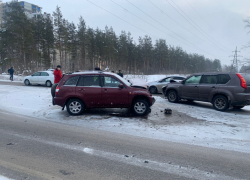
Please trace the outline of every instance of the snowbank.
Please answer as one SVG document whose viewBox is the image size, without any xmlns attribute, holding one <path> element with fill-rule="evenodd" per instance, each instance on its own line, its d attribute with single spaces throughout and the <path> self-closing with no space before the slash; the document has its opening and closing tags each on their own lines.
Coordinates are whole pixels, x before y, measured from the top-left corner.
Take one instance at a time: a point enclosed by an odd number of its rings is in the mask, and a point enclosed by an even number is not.
<svg viewBox="0 0 250 180">
<path fill-rule="evenodd" d="M 5 73 L 1 74 L 0 75 L 0 81 L 10 81 L 10 75 L 9 75 Z M 20 76 L 14 75 L 13 80 L 19 82 L 23 82 L 24 76 Z"/>
<path fill-rule="evenodd" d="M 86 113 L 80 116 L 74 117 L 70 116 L 66 111 L 62 111 L 60 106 L 52 106 L 51 101 L 50 88 L 35 86 L 6 86 L 2 85 L 0 88 L 0 109 L 6 111 L 45 119 L 46 120 L 86 127 L 96 129 L 98 129 L 137 136 L 170 141 L 197 145 L 216 148 L 232 150 L 249 153 L 250 145 L 250 108 L 246 107 L 241 110 L 233 110 L 226 112 L 221 112 L 215 111 L 209 103 L 197 103 L 195 102 L 191 104 L 185 103 L 173 104 L 160 97 L 156 97 L 156 102 L 152 108 L 152 111 L 150 115 L 146 117 L 122 117 L 110 115 L 112 113 L 117 113 L 120 109 L 99 110 L 94 110 Z M 165 108 L 171 108 L 173 111 L 173 115 L 167 116 L 162 113 Z M 179 119 L 178 123 L 174 120 Z"/>
<path fill-rule="evenodd" d="M 158 75 L 124 75 L 124 78 L 127 79 L 139 78 L 144 80 L 149 83 L 150 82 L 157 81 L 171 75 L 182 76 L 186 77 L 187 76 L 189 75 L 174 74 L 170 74 L 162 75 L 164 74 L 160 74 Z"/>
</svg>

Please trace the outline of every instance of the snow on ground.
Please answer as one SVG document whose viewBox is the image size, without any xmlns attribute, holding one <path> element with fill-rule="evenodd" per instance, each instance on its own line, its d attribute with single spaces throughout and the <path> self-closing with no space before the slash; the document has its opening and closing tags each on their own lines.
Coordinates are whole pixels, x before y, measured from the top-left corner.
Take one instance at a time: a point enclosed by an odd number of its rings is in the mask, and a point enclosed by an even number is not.
<svg viewBox="0 0 250 180">
<path fill-rule="evenodd" d="M 0 74 L 0 81 L 10 81 L 10 75 L 4 74 Z M 16 82 L 23 82 L 24 76 L 20 76 L 14 75 L 13 79 L 15 83 Z"/>
<path fill-rule="evenodd" d="M 125 80 L 126 79 L 130 79 L 139 78 L 145 80 L 146 82 L 150 82 L 157 81 L 166 77 L 167 75 L 159 74 L 161 75 L 124 75 Z M 9 75 L 5 73 L 1 74 L 0 75 L 0 81 L 6 81 L 10 79 L 10 75 Z M 22 81 L 23 82 L 25 76 L 20 76 L 14 75 L 14 81 L 20 81 L 18 82 Z M 178 75 L 180 74 L 170 74 L 173 75 Z M 185 76 L 185 77 L 188 75 L 180 75 L 181 76 Z"/>
<path fill-rule="evenodd" d="M 0 175 L 0 180 L 12 180 L 8 178 Z"/>
<path fill-rule="evenodd" d="M 150 138 L 170 141 L 197 145 L 216 148 L 232 150 L 243 152 L 250 153 L 250 108 L 246 107 L 241 110 L 230 110 L 227 112 L 219 112 L 214 110 L 211 104 L 198 102 L 190 103 L 184 102 L 176 104 L 170 103 L 165 99 L 155 95 L 156 102 L 152 107 L 152 111 L 148 116 L 142 117 L 136 117 L 129 115 L 128 110 L 114 109 L 101 109 L 91 110 L 80 116 L 75 117 L 69 116 L 66 110 L 62 111 L 60 106 L 52 106 L 51 101 L 50 88 L 38 86 L 14 86 L 0 85 L 0 110 L 41 118 L 46 120 L 86 127 L 93 129 L 98 129 L 120 133 Z M 174 111 L 172 115 L 165 115 L 163 112 L 165 108 L 170 108 Z"/>
</svg>

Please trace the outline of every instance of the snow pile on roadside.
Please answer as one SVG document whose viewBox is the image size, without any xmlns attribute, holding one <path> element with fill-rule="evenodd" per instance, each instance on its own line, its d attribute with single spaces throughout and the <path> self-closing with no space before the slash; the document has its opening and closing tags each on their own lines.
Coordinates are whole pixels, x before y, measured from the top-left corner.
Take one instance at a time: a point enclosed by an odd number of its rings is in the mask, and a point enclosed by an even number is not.
<svg viewBox="0 0 250 180">
<path fill-rule="evenodd" d="M 187 75 L 174 74 L 170 74 L 162 75 L 164 74 L 152 75 L 135 75 L 129 74 L 131 75 L 124 75 L 124 78 L 128 80 L 131 79 L 135 78 L 139 78 L 144 80 L 149 83 L 150 82 L 157 81 L 171 75 L 176 76 L 182 76 L 186 77 Z"/>
<path fill-rule="evenodd" d="M 0 180 L 13 180 L 6 177 L 0 175 Z"/>
<path fill-rule="evenodd" d="M 169 103 L 167 100 L 160 97 L 156 97 L 156 102 L 153 107 L 151 114 L 163 114 L 164 108 L 170 108 L 174 111 L 172 117 L 164 115 L 163 121 L 174 121 L 177 117 L 184 122 L 178 123 L 172 123 L 158 124 L 158 119 L 154 117 L 150 119 L 147 117 L 122 117 L 109 115 L 112 113 L 118 112 L 112 109 L 108 110 L 110 113 L 104 114 L 98 113 L 98 110 L 75 117 L 70 116 L 66 111 L 62 111 L 60 106 L 52 106 L 50 92 L 50 88 L 35 86 L 8 86 L 2 85 L 0 88 L 0 109 L 4 111 L 35 117 L 42 118 L 46 120 L 86 127 L 93 129 L 97 129 L 143 137 L 170 141 L 216 148 L 232 150 L 249 153 L 250 145 L 250 115 L 250 108 L 246 107 L 241 110 L 233 110 L 226 112 L 221 112 L 215 111 L 209 103 L 203 103 L 195 102 L 190 104 L 186 103 L 177 103 L 179 104 Z"/>
<path fill-rule="evenodd" d="M 0 75 L 0 80 L 3 81 L 10 81 L 10 75 L 5 74 L 1 74 L 3 75 Z M 14 75 L 13 78 L 14 81 L 22 82 L 21 81 L 23 82 L 24 78 L 24 76 L 20 76 Z"/>
</svg>

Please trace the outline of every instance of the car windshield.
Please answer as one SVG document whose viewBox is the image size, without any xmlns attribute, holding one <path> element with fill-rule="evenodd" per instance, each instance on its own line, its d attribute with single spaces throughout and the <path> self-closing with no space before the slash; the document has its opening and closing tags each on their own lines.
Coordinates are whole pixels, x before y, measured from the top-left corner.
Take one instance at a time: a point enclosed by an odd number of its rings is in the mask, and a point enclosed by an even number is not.
<svg viewBox="0 0 250 180">
<path fill-rule="evenodd" d="M 126 85 L 129 86 L 131 86 L 132 84 L 125 79 L 120 76 L 116 74 L 112 74 Z"/>
</svg>

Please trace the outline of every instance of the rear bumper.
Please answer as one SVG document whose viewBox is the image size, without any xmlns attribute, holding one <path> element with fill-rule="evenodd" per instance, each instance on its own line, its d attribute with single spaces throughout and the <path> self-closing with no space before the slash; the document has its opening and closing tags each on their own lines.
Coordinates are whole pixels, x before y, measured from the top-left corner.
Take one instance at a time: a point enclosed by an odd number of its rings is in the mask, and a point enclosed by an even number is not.
<svg viewBox="0 0 250 180">
<path fill-rule="evenodd" d="M 52 104 L 55 105 L 57 105 L 63 107 L 65 104 L 65 99 L 63 98 L 58 97 L 54 97 L 52 100 Z"/>
<path fill-rule="evenodd" d="M 243 106 L 250 105 L 250 99 L 246 99 L 246 100 L 238 102 L 235 102 L 231 103 L 231 105 L 236 106 Z"/>
</svg>

